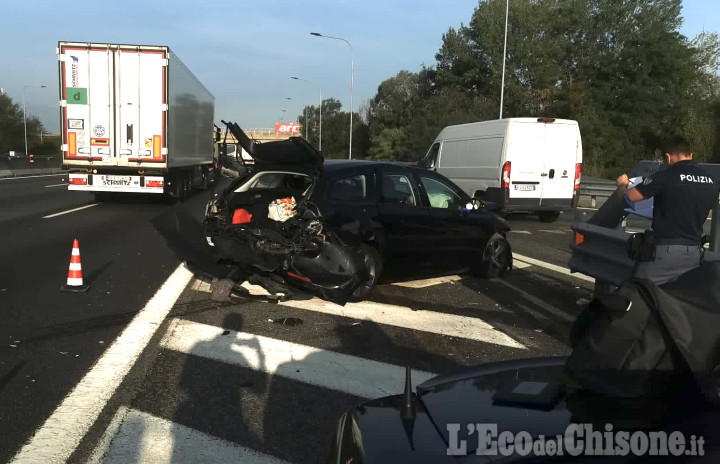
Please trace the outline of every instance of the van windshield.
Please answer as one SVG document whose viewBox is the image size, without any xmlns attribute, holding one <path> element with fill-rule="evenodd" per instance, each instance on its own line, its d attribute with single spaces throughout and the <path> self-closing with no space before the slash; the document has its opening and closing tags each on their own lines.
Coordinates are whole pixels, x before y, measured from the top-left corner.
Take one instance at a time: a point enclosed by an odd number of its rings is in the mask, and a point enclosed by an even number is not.
<svg viewBox="0 0 720 464">
<path fill-rule="evenodd" d="M 439 151 L 440 143 L 435 143 L 425 157 L 420 160 L 418 164 L 421 168 L 422 167 L 429 169 L 435 168 Z"/>
</svg>

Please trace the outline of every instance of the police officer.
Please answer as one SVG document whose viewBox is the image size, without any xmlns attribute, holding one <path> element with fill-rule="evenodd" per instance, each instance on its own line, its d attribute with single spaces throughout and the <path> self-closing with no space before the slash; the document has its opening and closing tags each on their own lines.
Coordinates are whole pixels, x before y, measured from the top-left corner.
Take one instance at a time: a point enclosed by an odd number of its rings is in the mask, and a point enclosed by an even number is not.
<svg viewBox="0 0 720 464">
<path fill-rule="evenodd" d="M 720 193 L 720 182 L 713 178 L 692 159 L 693 155 L 687 140 L 679 135 L 665 142 L 664 152 L 669 168 L 657 172 L 644 180 L 642 184 L 628 190 L 629 180 L 625 173 L 616 180 L 621 191 L 626 191 L 626 198 L 633 202 L 654 198 L 652 231 L 655 249 L 654 260 L 639 263 L 636 270 L 636 277 L 648 279 L 658 285 L 674 281 L 681 275 L 698 267 L 702 261 L 703 251 L 702 244 L 703 226 L 713 206 L 717 204 Z"/>
</svg>

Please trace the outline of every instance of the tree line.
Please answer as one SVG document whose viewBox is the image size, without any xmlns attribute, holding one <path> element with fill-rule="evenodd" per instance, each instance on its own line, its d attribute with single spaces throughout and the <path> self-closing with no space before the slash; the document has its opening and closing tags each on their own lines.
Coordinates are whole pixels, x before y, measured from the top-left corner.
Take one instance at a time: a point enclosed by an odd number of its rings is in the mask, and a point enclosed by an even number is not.
<svg viewBox="0 0 720 464">
<path fill-rule="evenodd" d="M 59 153 L 60 147 L 58 137 L 42 137 L 46 130 L 37 116 L 28 116 L 26 121 L 24 121 L 22 108 L 6 94 L 0 94 L 0 155 L 13 151 L 20 153 L 25 153 L 25 122 L 27 126 L 27 134 L 28 154 L 47 155 L 54 155 Z"/>
<path fill-rule="evenodd" d="M 634 166 L 641 159 L 660 159 L 659 141 L 666 136 L 680 132 L 691 140 L 697 160 L 720 162 L 720 79 L 717 74 L 720 56 L 720 40 L 716 33 L 702 33 L 691 39 L 680 34 L 682 0 L 510 0 L 509 11 L 503 117 L 551 117 L 578 120 L 583 141 L 584 173 L 611 177 Z M 364 103 L 353 119 L 353 157 L 414 162 L 422 156 L 442 128 L 451 125 L 499 118 L 506 0 L 480 0 L 468 23 L 447 29 L 433 64 L 414 71 L 404 70 L 380 83 L 375 96 Z M 349 115 L 335 99 L 323 101 L 323 152 L 326 157 L 347 157 Z M 310 141 L 317 143 L 317 107 L 309 106 L 307 110 Z M 299 116 L 297 121 L 304 124 L 305 114 Z"/>
</svg>

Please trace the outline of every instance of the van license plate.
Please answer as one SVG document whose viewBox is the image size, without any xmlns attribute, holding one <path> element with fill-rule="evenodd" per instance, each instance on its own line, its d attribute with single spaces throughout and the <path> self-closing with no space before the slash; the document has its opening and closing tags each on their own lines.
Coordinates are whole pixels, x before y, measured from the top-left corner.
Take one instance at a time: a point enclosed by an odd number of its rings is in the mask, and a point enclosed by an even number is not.
<svg viewBox="0 0 720 464">
<path fill-rule="evenodd" d="M 514 185 L 514 190 L 519 191 L 535 191 L 535 185 Z"/>
</svg>

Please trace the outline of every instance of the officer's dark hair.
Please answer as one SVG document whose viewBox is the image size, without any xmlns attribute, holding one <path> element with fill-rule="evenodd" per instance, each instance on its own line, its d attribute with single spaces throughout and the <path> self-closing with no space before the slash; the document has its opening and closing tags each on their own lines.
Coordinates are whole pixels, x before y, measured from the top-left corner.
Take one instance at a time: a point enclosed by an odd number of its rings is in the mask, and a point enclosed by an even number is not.
<svg viewBox="0 0 720 464">
<path fill-rule="evenodd" d="M 689 141 L 682 135 L 675 135 L 665 140 L 662 145 L 662 152 L 667 154 L 676 155 L 684 155 L 688 156 L 692 154 L 692 153 Z"/>
</svg>

